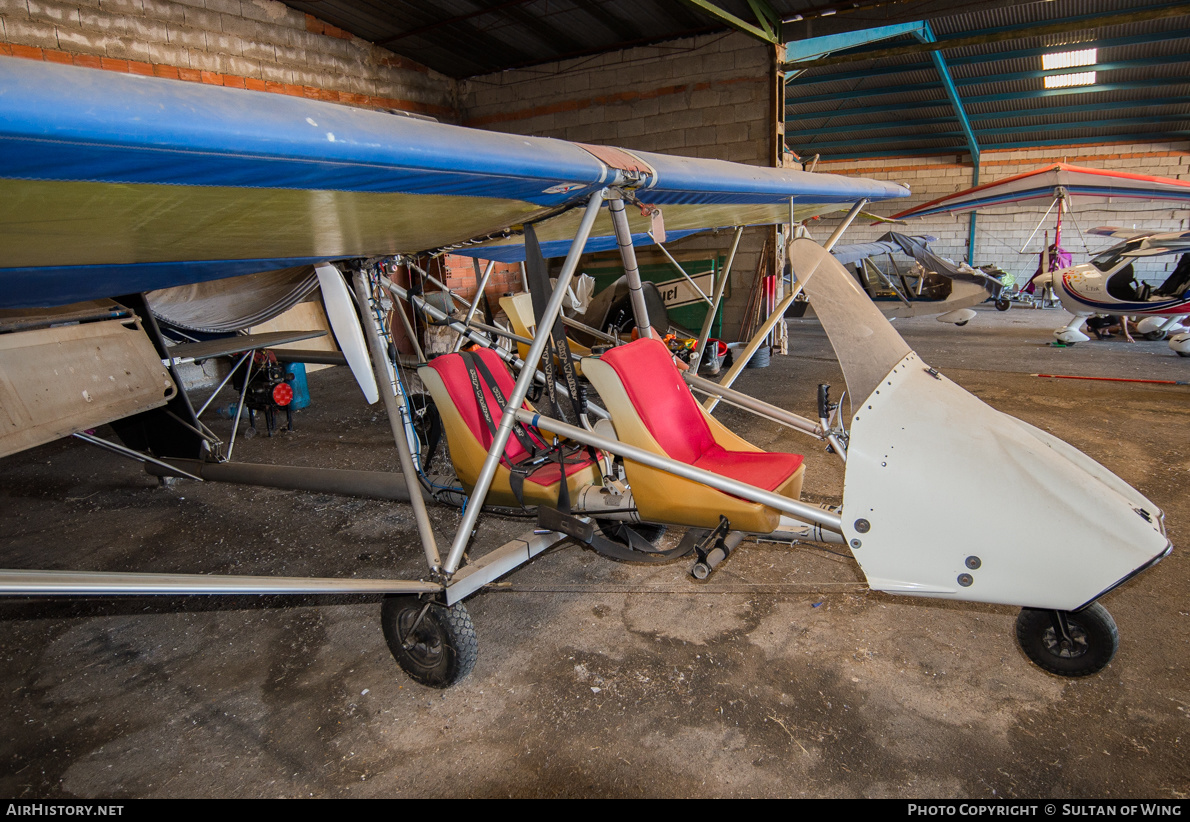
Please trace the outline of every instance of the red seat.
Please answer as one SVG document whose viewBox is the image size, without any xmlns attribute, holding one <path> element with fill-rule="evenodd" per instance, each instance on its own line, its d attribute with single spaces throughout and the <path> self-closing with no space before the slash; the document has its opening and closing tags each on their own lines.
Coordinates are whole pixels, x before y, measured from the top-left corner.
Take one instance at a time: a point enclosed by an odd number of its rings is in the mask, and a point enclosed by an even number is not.
<svg viewBox="0 0 1190 822">
<path fill-rule="evenodd" d="M 449 354 L 436 358 L 419 371 L 442 416 L 453 463 L 461 481 L 469 488 L 473 487 L 481 465 L 493 441 L 493 436 L 481 412 L 468 370 L 461 354 Z M 557 461 L 541 466 L 526 478 L 526 502 L 551 502 L 557 499 L 557 487 L 561 474 Z M 490 349 L 480 349 L 473 353 L 484 362 L 505 399 L 512 394 L 515 384 L 505 364 Z M 595 471 L 594 462 L 588 458 L 565 465 L 568 484 L 591 482 Z M 507 466 L 501 465 L 492 489 L 498 504 L 509 504 L 510 492 Z M 510 436 L 504 451 L 507 463 L 515 464 L 528 457 L 528 452 L 515 436 Z M 486 381 L 481 379 L 480 384 L 493 423 L 498 425 L 503 411 Z M 547 441 L 537 429 L 525 425 L 530 438 L 544 448 Z M 530 491 L 531 486 L 540 487 L 540 492 Z M 526 402 L 522 408 L 533 410 Z"/>
<path fill-rule="evenodd" d="M 782 485 L 803 463 L 802 455 L 774 452 L 729 450 L 716 442 L 706 417 L 673 364 L 670 353 L 664 344 L 654 339 L 642 339 L 610 350 L 600 358 L 615 370 L 643 422 L 662 449 L 673 459 L 771 491 Z"/>
<path fill-rule="evenodd" d="M 618 436 L 624 442 L 707 471 L 796 499 L 799 495 L 804 474 L 803 457 L 797 454 L 766 452 L 737 437 L 710 416 L 697 403 L 675 366 L 666 345 L 655 339 L 644 338 L 605 352 L 600 359 L 585 361 L 584 372 L 606 403 Z M 770 533 L 780 523 L 779 511 L 625 459 L 625 467 L 641 519 L 712 528 L 721 514 L 727 515 L 736 529 Z"/>
</svg>

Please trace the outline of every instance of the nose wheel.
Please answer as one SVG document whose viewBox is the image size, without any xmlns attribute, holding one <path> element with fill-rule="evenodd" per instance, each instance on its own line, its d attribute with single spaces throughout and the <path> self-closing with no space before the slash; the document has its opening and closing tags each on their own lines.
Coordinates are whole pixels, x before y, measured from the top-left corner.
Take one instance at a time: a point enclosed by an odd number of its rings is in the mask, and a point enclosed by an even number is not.
<svg viewBox="0 0 1190 822">
<path fill-rule="evenodd" d="M 1062 676 L 1079 677 L 1095 674 L 1108 665 L 1118 649 L 1118 629 L 1109 612 L 1100 604 L 1096 603 L 1075 612 L 1025 608 L 1018 617 L 1016 625 L 1017 640 L 1022 650 L 1030 660 L 1046 671 Z"/>
<path fill-rule="evenodd" d="M 469 674 L 476 661 L 478 649 L 476 632 L 466 609 L 461 602 L 448 607 L 414 596 L 386 596 L 382 606 L 382 626 L 386 641 L 399 666 L 414 680 L 429 687 L 444 689 L 456 684 Z"/>
</svg>

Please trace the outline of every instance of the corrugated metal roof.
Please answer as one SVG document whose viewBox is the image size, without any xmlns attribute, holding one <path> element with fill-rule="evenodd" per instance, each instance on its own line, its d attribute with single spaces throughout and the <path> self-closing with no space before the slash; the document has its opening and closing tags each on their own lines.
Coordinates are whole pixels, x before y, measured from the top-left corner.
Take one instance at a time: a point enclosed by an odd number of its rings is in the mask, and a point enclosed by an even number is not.
<svg viewBox="0 0 1190 822">
<path fill-rule="evenodd" d="M 1073 143 L 1134 139 L 1185 139 L 1188 135 L 1186 94 L 1190 89 L 1190 17 L 1184 5 L 1162 2 L 1136 3 L 1117 0 L 1054 0 L 1047 2 L 989 8 L 928 19 L 939 42 L 955 42 L 941 50 L 980 149 L 1067 141 Z M 787 85 L 786 142 L 800 154 L 821 153 L 825 156 L 876 156 L 904 151 L 914 130 L 918 141 L 914 153 L 937 147 L 965 153 L 969 145 L 954 108 L 950 105 L 929 51 L 888 56 L 878 53 L 900 44 L 885 40 L 834 57 L 850 57 L 849 61 L 811 67 Z M 1040 57 L 1046 52 L 1097 47 L 1096 65 L 1044 73 Z M 1046 90 L 1044 75 L 1095 70 L 1095 85 Z M 843 124 L 855 130 L 847 142 L 838 130 Z M 1065 31 L 1038 31 L 1040 26 L 1063 27 Z"/>
</svg>

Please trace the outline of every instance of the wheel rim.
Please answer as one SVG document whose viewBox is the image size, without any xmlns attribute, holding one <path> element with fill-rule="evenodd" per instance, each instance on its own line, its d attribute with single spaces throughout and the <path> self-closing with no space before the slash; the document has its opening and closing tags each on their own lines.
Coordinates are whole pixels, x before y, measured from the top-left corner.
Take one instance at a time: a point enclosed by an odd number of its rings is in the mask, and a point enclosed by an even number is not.
<svg viewBox="0 0 1190 822">
<path fill-rule="evenodd" d="M 1051 627 L 1046 629 L 1042 636 L 1042 643 L 1047 652 L 1056 657 L 1066 659 L 1078 658 L 1089 652 L 1089 644 L 1086 631 L 1076 623 L 1070 620 L 1069 625 L 1070 642 L 1065 642 L 1059 639 L 1055 630 Z"/>
<path fill-rule="evenodd" d="M 401 646 L 409 661 L 424 670 L 433 670 L 440 666 L 444 657 L 444 645 L 441 635 L 432 629 L 429 612 L 414 629 L 421 608 L 403 610 L 398 620 L 398 636 L 401 642 Z"/>
</svg>

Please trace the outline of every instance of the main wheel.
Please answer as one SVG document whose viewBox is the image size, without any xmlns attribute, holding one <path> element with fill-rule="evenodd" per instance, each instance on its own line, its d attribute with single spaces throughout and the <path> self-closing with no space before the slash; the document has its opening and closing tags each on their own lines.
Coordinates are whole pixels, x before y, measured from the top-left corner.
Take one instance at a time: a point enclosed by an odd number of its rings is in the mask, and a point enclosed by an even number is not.
<svg viewBox="0 0 1190 822">
<path fill-rule="evenodd" d="M 1061 676 L 1080 677 L 1097 673 L 1109 664 L 1118 650 L 1118 629 L 1112 617 L 1102 605 L 1095 603 L 1079 611 L 1073 612 L 1025 608 L 1018 617 L 1016 625 L 1017 641 L 1028 658 L 1044 670 Z"/>
<path fill-rule="evenodd" d="M 1159 341 L 1165 339 L 1167 331 L 1157 330 L 1146 333 L 1142 335 L 1143 339 L 1150 341 Z"/>
<path fill-rule="evenodd" d="M 655 542 L 668 531 L 666 525 L 647 523 L 636 523 L 630 524 L 614 520 L 596 518 L 595 523 L 606 542 L 602 544 L 597 539 L 590 547 L 603 556 L 616 561 L 639 563 L 662 563 L 674 560 L 691 552 L 680 547 L 663 551 L 655 549 Z"/>
<path fill-rule="evenodd" d="M 994 304 L 996 309 L 999 311 L 1007 311 L 1011 305 L 1011 300 L 1006 297 L 1001 297 L 996 299 Z"/>
<path fill-rule="evenodd" d="M 477 636 L 468 612 L 460 602 L 447 607 L 409 595 L 394 595 L 385 598 L 382 607 L 382 625 L 387 644 L 398 664 L 412 679 L 429 687 L 444 689 L 456 684 L 469 674 L 476 661 L 478 649 Z"/>
</svg>

